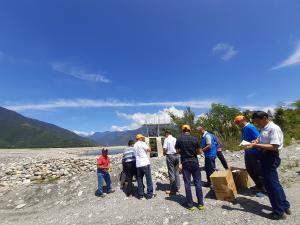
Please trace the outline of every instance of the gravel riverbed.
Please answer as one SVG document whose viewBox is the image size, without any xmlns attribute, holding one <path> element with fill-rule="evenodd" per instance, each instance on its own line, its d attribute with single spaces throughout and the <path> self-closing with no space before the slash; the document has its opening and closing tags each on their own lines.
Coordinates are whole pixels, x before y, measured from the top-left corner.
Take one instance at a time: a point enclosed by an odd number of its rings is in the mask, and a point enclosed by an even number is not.
<svg viewBox="0 0 300 225">
<path fill-rule="evenodd" d="M 113 167 L 111 175 L 116 192 L 103 198 L 98 198 L 93 195 L 98 185 L 95 170 L 96 156 L 83 156 L 80 151 L 68 150 L 57 151 L 57 150 L 0 151 L 0 212 L 1 224 L 9 225 L 54 224 L 58 225 L 75 224 L 182 224 L 270 224 L 300 224 L 300 167 L 299 163 L 300 157 L 300 145 L 295 144 L 284 149 L 281 153 L 282 163 L 279 170 L 282 183 L 292 207 L 292 215 L 287 217 L 286 221 L 273 221 L 266 218 L 266 214 L 271 210 L 268 198 L 258 198 L 252 195 L 250 191 L 245 190 L 239 193 L 235 203 L 226 202 L 215 200 L 209 189 L 203 187 L 206 209 L 202 211 L 190 212 L 184 208 L 185 196 L 183 184 L 179 195 L 172 197 L 166 196 L 165 191 L 168 187 L 168 180 L 166 174 L 165 158 L 151 158 L 152 171 L 157 197 L 150 200 L 139 200 L 135 198 L 127 198 L 119 187 L 118 181 L 121 170 L 121 155 L 115 155 L 111 156 Z M 230 166 L 244 167 L 243 152 L 237 152 L 223 151 Z M 217 168 L 223 169 L 217 159 Z M 205 172 L 202 170 L 202 177 L 205 181 Z M 204 165 L 202 157 L 199 164 Z"/>
</svg>

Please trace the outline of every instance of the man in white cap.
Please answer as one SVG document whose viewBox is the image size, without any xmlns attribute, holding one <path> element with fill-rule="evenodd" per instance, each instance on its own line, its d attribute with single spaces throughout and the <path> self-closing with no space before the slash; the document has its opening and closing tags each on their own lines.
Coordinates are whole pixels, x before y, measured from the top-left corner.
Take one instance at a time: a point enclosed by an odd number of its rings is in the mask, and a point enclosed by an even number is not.
<svg viewBox="0 0 300 225">
<path fill-rule="evenodd" d="M 147 153 L 151 151 L 150 147 L 144 142 L 145 138 L 142 134 L 138 134 L 137 136 L 136 134 L 136 142 L 134 145 L 134 149 L 136 160 L 137 173 L 138 193 L 138 197 L 139 199 L 143 199 L 144 195 L 144 188 L 143 179 L 144 175 L 146 177 L 147 189 L 146 199 L 151 199 L 153 196 L 153 185 L 151 172 L 150 161 L 148 156 Z"/>
</svg>

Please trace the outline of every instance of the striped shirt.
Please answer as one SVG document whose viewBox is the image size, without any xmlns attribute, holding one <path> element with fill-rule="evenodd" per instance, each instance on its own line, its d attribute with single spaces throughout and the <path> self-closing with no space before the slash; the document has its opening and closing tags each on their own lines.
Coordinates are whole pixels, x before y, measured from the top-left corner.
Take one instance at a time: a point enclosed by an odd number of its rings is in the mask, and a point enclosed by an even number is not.
<svg viewBox="0 0 300 225">
<path fill-rule="evenodd" d="M 131 162 L 136 160 L 135 156 L 134 149 L 133 147 L 128 147 L 123 153 L 123 161 L 126 162 Z"/>
</svg>

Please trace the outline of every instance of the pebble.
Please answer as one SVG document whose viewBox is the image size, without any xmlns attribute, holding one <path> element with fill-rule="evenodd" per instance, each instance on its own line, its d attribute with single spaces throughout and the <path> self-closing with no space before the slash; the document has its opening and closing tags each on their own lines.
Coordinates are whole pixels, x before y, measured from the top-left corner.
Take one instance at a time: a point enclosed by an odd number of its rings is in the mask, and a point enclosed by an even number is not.
<svg viewBox="0 0 300 225">
<path fill-rule="evenodd" d="M 26 206 L 26 204 L 24 203 L 22 204 L 20 204 L 15 207 L 16 209 L 20 209 Z"/>
<path fill-rule="evenodd" d="M 83 191 L 79 191 L 78 193 L 78 197 L 80 197 L 83 193 Z"/>
<path fill-rule="evenodd" d="M 169 218 L 165 218 L 163 222 L 164 225 L 168 224 L 169 222 Z"/>
</svg>

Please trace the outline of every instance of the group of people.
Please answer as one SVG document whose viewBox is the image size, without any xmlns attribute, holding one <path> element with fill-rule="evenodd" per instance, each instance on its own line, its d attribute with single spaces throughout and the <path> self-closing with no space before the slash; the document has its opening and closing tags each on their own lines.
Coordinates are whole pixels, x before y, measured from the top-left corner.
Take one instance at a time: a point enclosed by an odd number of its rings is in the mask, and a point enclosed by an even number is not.
<svg viewBox="0 0 300 225">
<path fill-rule="evenodd" d="M 180 174 L 182 172 L 186 196 L 187 208 L 192 211 L 204 209 L 202 186 L 206 187 L 213 188 L 210 179 L 211 174 L 216 170 L 215 158 L 218 158 L 225 169 L 230 169 L 222 152 L 221 144 L 215 135 L 207 131 L 202 127 L 196 128 L 200 135 L 200 139 L 191 135 L 191 128 L 188 124 L 181 127 L 182 134 L 177 138 L 173 137 L 170 131 L 165 132 L 166 137 L 163 146 L 163 153 L 166 157 L 166 160 L 170 182 L 169 190 L 166 193 L 170 195 L 176 195 L 180 189 Z M 270 201 L 273 211 L 270 215 L 270 219 L 285 219 L 287 215 L 291 215 L 290 205 L 286 198 L 285 193 L 279 181 L 277 170 L 280 164 L 280 159 L 279 154 L 283 146 L 283 134 L 279 126 L 270 120 L 268 114 L 262 111 L 253 112 L 252 120 L 255 125 L 251 124 L 242 114 L 234 118 L 234 123 L 242 129 L 242 140 L 246 142 L 244 146 L 245 152 L 245 167 L 256 186 L 252 188 L 255 192 L 257 197 L 262 197 L 267 195 Z M 145 137 L 141 134 L 136 135 L 136 142 L 130 140 L 128 144 L 128 148 L 124 151 L 122 163 L 128 184 L 124 190 L 127 196 L 134 195 L 132 180 L 136 176 L 138 188 L 137 195 L 138 199 L 150 199 L 154 197 L 150 162 L 148 154 L 151 150 L 149 146 L 145 143 Z M 99 196 L 105 196 L 102 187 L 104 179 L 107 185 L 107 193 L 112 193 L 111 182 L 109 175 L 109 159 L 107 155 L 107 151 L 103 150 L 101 155 L 98 160 L 98 189 L 96 193 Z M 207 182 L 202 184 L 201 174 L 198 156 L 204 154 L 205 162 L 204 166 L 207 178 Z M 192 183 L 191 177 L 193 178 L 197 199 L 197 207 L 194 206 L 191 189 Z M 146 178 L 147 192 L 145 195 L 143 180 L 144 176 Z"/>
</svg>

